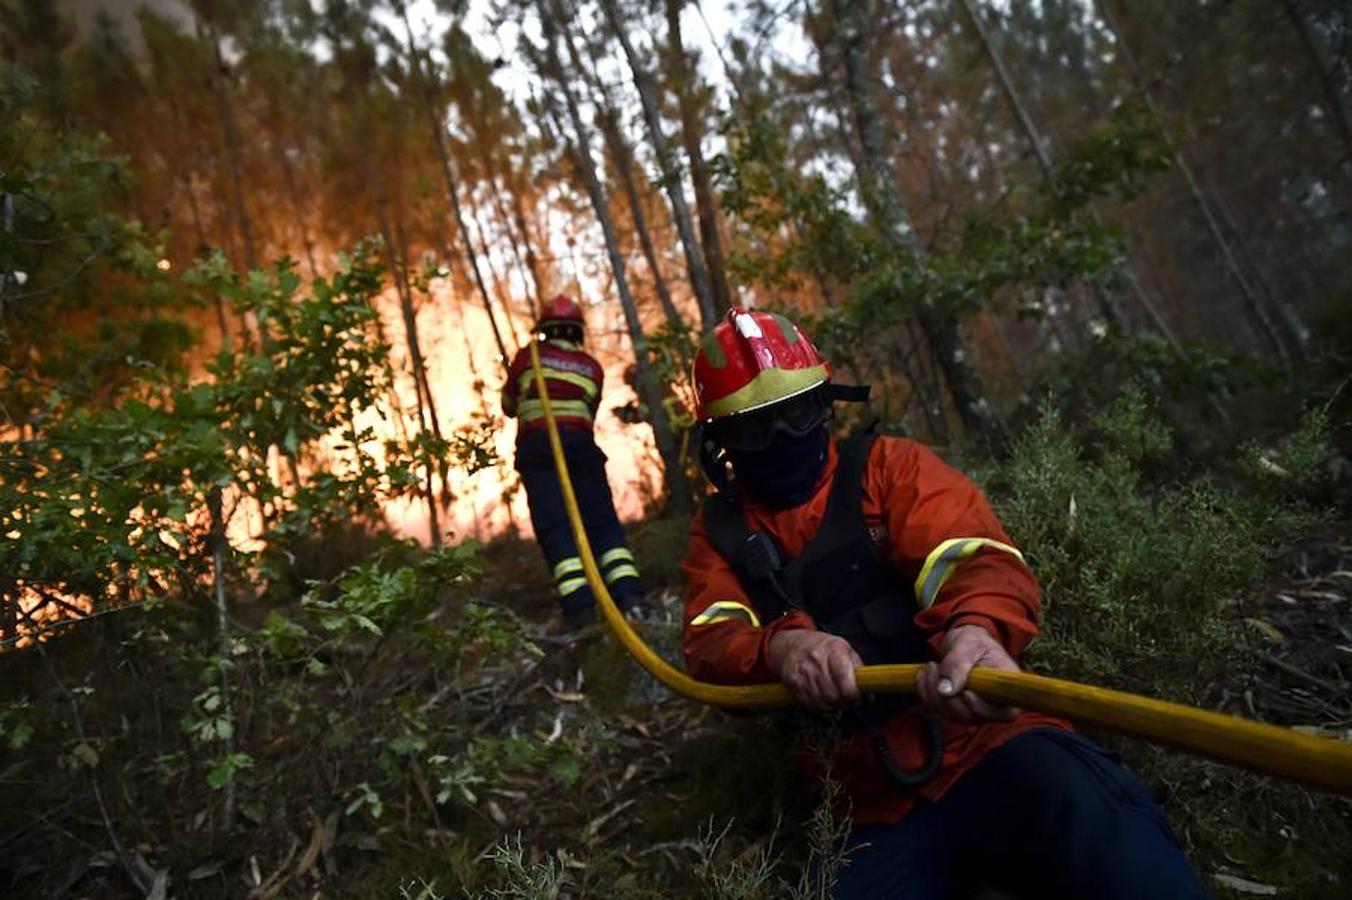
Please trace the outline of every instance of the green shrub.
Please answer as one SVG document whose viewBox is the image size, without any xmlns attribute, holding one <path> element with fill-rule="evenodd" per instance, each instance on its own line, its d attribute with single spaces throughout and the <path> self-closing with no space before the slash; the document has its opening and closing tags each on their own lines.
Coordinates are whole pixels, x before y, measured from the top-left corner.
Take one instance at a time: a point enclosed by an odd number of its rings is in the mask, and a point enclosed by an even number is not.
<svg viewBox="0 0 1352 900">
<path fill-rule="evenodd" d="M 1029 656 L 1032 664 L 1058 676 L 1197 702 L 1211 677 L 1232 662 L 1244 640 L 1225 611 L 1228 603 L 1263 576 L 1273 555 L 1292 537 L 1317 520 L 1315 513 L 1298 500 L 1207 477 L 1175 483 L 1153 484 L 1143 475 L 1172 452 L 1169 431 L 1156 419 L 1143 392 L 1132 387 L 1080 429 L 1070 429 L 1050 404 L 1016 442 L 1010 457 L 984 476 L 990 494 L 1010 534 L 1019 542 L 1044 589 L 1044 632 Z"/>
<path fill-rule="evenodd" d="M 1251 443 L 1245 447 L 1245 462 L 1252 477 L 1273 494 L 1295 493 L 1311 499 L 1326 496 L 1331 484 L 1331 469 L 1329 463 L 1333 441 L 1333 429 L 1328 406 L 1309 409 L 1302 417 L 1297 430 L 1279 440 L 1274 447 L 1264 447 L 1258 443 Z"/>
</svg>

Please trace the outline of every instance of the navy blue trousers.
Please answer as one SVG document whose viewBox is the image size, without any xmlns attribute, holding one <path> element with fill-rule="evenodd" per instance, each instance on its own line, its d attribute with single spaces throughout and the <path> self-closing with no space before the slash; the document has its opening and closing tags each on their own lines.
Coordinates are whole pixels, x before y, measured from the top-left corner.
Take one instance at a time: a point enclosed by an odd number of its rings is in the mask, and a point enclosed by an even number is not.
<svg viewBox="0 0 1352 900">
<path fill-rule="evenodd" d="M 636 563 L 626 544 L 624 534 L 614 508 L 605 469 L 606 458 L 588 430 L 561 427 L 560 435 L 568 468 L 593 553 L 617 605 L 624 609 L 643 598 L 644 591 Z M 546 431 L 525 432 L 517 443 L 516 466 L 525 488 L 535 533 L 550 568 L 566 615 L 592 606 L 594 602 L 570 528 Z"/>
<path fill-rule="evenodd" d="M 1026 732 L 993 751 L 968 772 L 936 803 L 921 802 L 897 825 L 860 825 L 851 832 L 848 862 L 839 870 L 836 900 L 964 900 L 991 888 L 1022 898 L 1085 898 L 1089 900 L 1192 900 L 1209 896 L 1185 857 L 1162 812 L 1143 784 L 1092 741 L 1076 733 L 1047 728 Z"/>
</svg>

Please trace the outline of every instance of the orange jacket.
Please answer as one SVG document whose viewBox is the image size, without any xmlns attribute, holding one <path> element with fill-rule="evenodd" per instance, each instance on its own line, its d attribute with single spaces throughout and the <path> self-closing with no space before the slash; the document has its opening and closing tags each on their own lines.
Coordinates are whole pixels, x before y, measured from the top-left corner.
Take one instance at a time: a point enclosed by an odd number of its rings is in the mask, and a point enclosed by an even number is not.
<svg viewBox="0 0 1352 900">
<path fill-rule="evenodd" d="M 936 652 L 949 628 L 971 623 L 985 628 L 1017 659 L 1037 632 L 1039 586 L 982 495 L 972 482 L 918 442 L 883 436 L 875 441 L 863 474 L 863 514 L 878 548 L 916 587 L 921 609 L 914 620 Z M 688 671 L 696 678 L 719 683 L 762 683 L 777 680 L 767 665 L 768 640 L 780 630 L 815 627 L 809 615 L 796 610 L 772 622 L 761 622 L 732 568 L 708 540 L 701 515 L 694 523 L 682 568 L 686 584 L 683 648 Z M 899 821 L 919 796 L 935 800 L 987 752 L 1021 732 L 1043 724 L 1069 728 L 1063 720 L 1023 711 L 1014 722 L 968 725 L 944 719 L 945 755 L 937 774 L 915 792 L 899 789 L 879 764 L 865 732 L 848 736 L 831 761 L 834 776 L 843 783 L 856 823 Z M 787 562 L 801 553 L 822 523 L 838 457 L 833 441 L 821 482 L 809 502 L 790 510 L 771 510 L 748 500 L 744 508 L 749 527 L 771 533 Z M 917 708 L 889 717 L 883 727 L 892 757 L 903 769 L 916 769 L 924 762 L 923 720 Z"/>
</svg>

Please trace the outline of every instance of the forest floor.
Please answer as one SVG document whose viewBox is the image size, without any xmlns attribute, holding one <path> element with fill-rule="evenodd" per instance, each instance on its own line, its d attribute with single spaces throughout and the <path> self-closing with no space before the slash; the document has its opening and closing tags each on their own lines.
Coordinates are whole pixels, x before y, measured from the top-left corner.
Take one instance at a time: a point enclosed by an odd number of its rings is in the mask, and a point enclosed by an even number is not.
<svg viewBox="0 0 1352 900">
<path fill-rule="evenodd" d="M 464 667 L 464 677 L 452 682 L 423 681 L 397 646 L 382 651 L 366 676 L 373 685 L 400 685 L 398 704 L 427 718 L 453 716 L 471 752 L 441 774 L 412 756 L 394 758 L 409 774 L 401 791 L 386 792 L 375 810 L 318 788 L 301 769 L 332 765 L 312 744 L 293 746 L 279 733 L 255 762 L 257 776 L 232 837 L 210 837 L 202 792 L 174 791 L 161 813 L 129 762 L 103 779 L 129 852 L 148 873 L 166 873 L 160 897 L 752 897 L 819 896 L 819 890 L 798 883 L 809 855 L 818 795 L 795 776 L 779 718 L 730 715 L 674 697 L 643 675 L 606 634 L 563 634 L 545 568 L 533 543 L 500 540 L 484 549 L 486 569 L 472 592 L 514 613 L 535 649 Z M 1233 605 L 1234 622 L 1260 637 L 1259 665 L 1237 668 L 1211 688 L 1211 707 L 1352 740 L 1352 528 L 1338 527 L 1312 537 L 1285 555 L 1266 584 Z M 1104 737 L 1151 781 L 1203 874 L 1221 897 L 1343 897 L 1352 881 L 1352 861 L 1320 843 L 1347 834 L 1265 802 L 1264 778 L 1243 815 L 1288 817 L 1274 826 L 1215 822 L 1224 809 L 1197 808 L 1198 784 L 1176 785 L 1160 752 Z M 33 760 L 16 759 L 0 775 L 0 888 L 18 896 L 141 897 L 129 889 L 86 793 L 58 790 L 71 781 L 51 766 L 45 778 L 33 778 Z M 632 540 L 665 620 L 640 626 L 646 638 L 665 655 L 677 659 L 680 607 L 675 568 L 683 543 L 683 523 L 658 521 L 632 528 Z M 351 718 L 379 717 L 380 697 L 368 694 Z M 1222 765 L 1200 770 L 1221 789 L 1234 774 Z M 1285 845 L 1256 848 L 1244 842 L 1275 832 Z M 1352 803 L 1339 810 L 1346 825 Z"/>
<path fill-rule="evenodd" d="M 543 676 L 514 700 L 525 720 L 571 722 L 576 728 L 592 716 L 620 727 L 615 752 L 591 761 L 579 792 L 556 792 L 546 785 L 523 783 L 504 796 L 498 827 L 522 830 L 527 846 L 553 851 L 570 866 L 576 886 L 601 893 L 607 883 L 619 897 L 627 890 L 662 885 L 683 895 L 719 896 L 703 866 L 729 862 L 713 852 L 709 839 L 730 826 L 725 839 L 744 865 L 774 841 L 790 882 L 809 853 L 804 830 L 815 803 L 813 793 L 794 780 L 781 733 L 771 720 L 730 717 L 630 681 L 636 671 L 608 639 L 599 637 L 561 649 L 541 664 L 566 684 L 572 674 L 577 692 L 550 691 Z M 1271 580 L 1233 605 L 1234 620 L 1261 636 L 1260 666 L 1237 667 L 1210 689 L 1211 708 L 1352 741 L 1352 529 L 1340 527 L 1313 537 L 1289 552 L 1274 569 Z M 1290 822 L 1276 828 L 1287 842 L 1273 861 L 1249 860 L 1249 847 L 1219 845 L 1226 835 L 1211 835 L 1200 841 L 1185 830 L 1199 810 L 1172 810 L 1201 870 L 1219 896 L 1344 897 L 1352 878 L 1352 859 L 1339 871 L 1327 870 L 1304 855 L 1303 844 L 1320 841 L 1323 835 L 1302 833 L 1303 823 Z M 648 628 L 649 637 L 671 651 L 680 603 L 674 583 L 657 591 L 673 624 L 669 630 Z M 534 602 L 548 586 L 542 583 L 518 589 L 523 613 L 548 618 L 550 605 Z M 530 547 L 523 548 L 519 572 L 534 568 Z M 1168 784 L 1154 785 L 1169 808 Z M 1254 796 L 1254 811 L 1263 815 L 1262 797 Z M 770 884 L 754 896 L 777 896 Z"/>
</svg>

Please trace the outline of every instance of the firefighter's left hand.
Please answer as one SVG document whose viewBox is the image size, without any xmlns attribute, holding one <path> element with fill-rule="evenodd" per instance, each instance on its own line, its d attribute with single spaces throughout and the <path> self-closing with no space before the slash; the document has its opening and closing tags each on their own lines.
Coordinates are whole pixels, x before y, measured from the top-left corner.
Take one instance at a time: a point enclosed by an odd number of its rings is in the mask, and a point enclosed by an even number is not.
<svg viewBox="0 0 1352 900">
<path fill-rule="evenodd" d="M 1018 713 L 1018 709 L 986 701 L 965 687 L 970 672 L 976 665 L 1018 672 L 1019 666 L 1000 643 L 979 625 L 963 625 L 948 631 L 943 642 L 940 660 L 936 663 L 931 662 L 922 671 L 918 680 L 919 697 L 927 707 L 942 715 L 971 724 L 987 721 L 1012 721 Z"/>
</svg>

